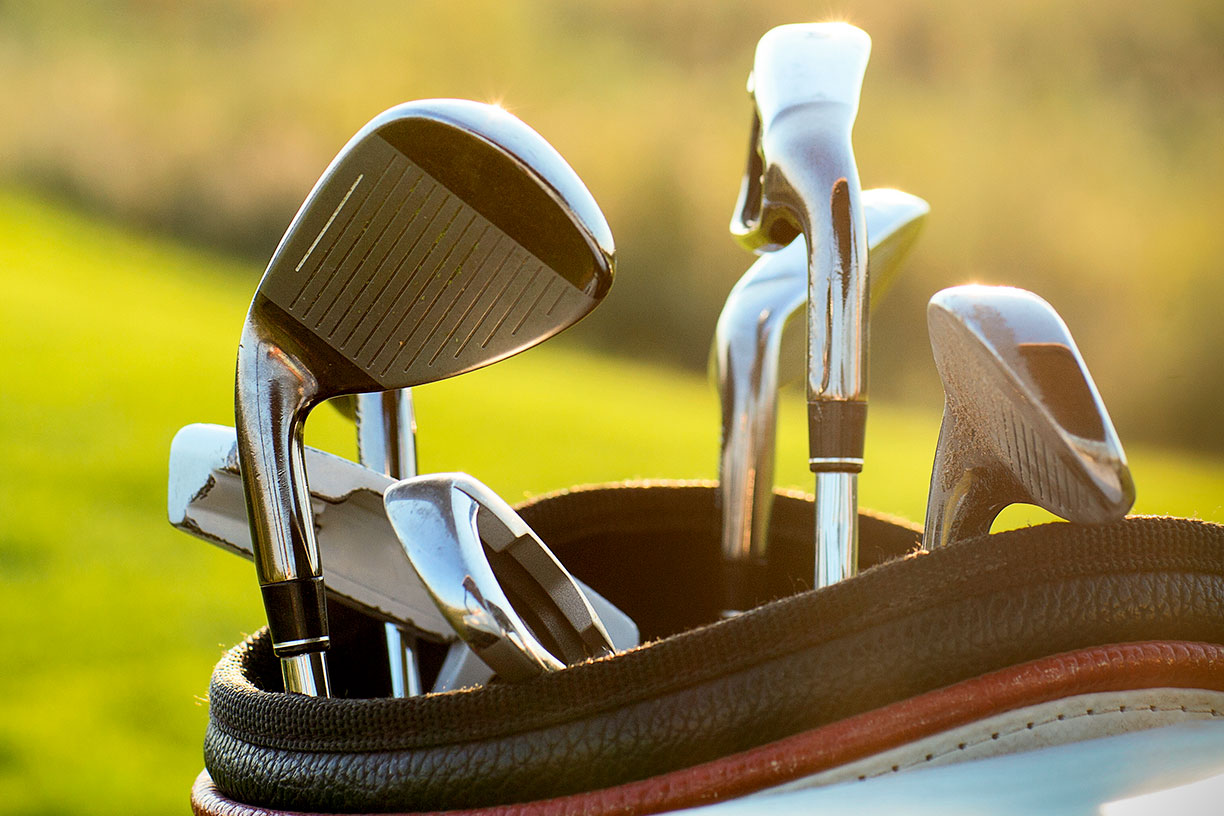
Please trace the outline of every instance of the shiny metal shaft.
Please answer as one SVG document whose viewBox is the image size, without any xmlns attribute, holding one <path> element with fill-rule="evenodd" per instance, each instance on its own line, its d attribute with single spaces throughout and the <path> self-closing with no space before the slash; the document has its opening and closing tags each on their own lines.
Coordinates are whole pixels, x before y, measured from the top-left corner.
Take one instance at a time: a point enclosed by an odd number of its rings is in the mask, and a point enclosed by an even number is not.
<svg viewBox="0 0 1224 816">
<path fill-rule="evenodd" d="M 359 461 L 366 466 L 398 480 L 417 475 L 417 458 L 415 440 L 416 428 L 411 388 L 405 388 L 382 392 L 365 393 L 356 395 L 356 421 Z"/>
<path fill-rule="evenodd" d="M 820 472 L 815 475 L 815 503 L 817 512 L 815 582 L 818 587 L 829 586 L 854 575 L 857 570 L 858 512 L 857 489 L 858 474 L 843 472 Z"/>
<path fill-rule="evenodd" d="M 834 182 L 830 192 L 830 219 L 814 220 L 809 228 L 808 344 L 809 468 L 816 474 L 815 513 L 816 570 L 813 585 L 818 588 L 854 575 L 857 569 L 857 474 L 862 470 L 866 417 L 867 277 L 866 231 L 854 186 L 845 177 Z M 848 524 L 846 515 L 855 517 Z"/>
<path fill-rule="evenodd" d="M 415 440 L 415 422 L 411 388 L 356 395 L 356 423 L 359 460 L 362 464 L 397 480 L 417 475 L 417 464 Z M 401 698 L 421 694 L 421 681 L 413 634 L 388 621 L 383 625 L 388 657 L 392 697 Z"/>
</svg>

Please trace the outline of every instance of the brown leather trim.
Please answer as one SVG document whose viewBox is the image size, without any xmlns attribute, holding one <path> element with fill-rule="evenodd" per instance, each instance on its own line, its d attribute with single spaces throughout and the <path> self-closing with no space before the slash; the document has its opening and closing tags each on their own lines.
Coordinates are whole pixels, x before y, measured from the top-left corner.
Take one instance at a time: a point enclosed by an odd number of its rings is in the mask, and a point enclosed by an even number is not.
<svg viewBox="0 0 1224 816">
<path fill-rule="evenodd" d="M 717 760 L 632 783 L 576 795 L 506 806 L 449 812 L 453 816 L 557 816 L 572 814 L 603 816 L 656 813 L 731 799 L 827 769 L 998 713 L 1080 694 L 1153 688 L 1191 688 L 1224 691 L 1224 646 L 1205 643 L 1163 641 L 1109 645 L 1074 651 L 1002 669 Z M 202 772 L 193 786 L 191 800 L 195 816 L 288 816 L 289 812 L 253 807 L 230 800 L 217 790 L 207 772 Z"/>
</svg>

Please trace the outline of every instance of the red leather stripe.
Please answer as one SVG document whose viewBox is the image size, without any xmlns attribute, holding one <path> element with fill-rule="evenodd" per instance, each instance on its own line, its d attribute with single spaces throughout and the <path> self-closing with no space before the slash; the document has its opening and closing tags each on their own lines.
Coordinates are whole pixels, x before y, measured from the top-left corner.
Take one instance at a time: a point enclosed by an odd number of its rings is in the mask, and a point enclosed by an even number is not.
<svg viewBox="0 0 1224 816">
<path fill-rule="evenodd" d="M 1006 711 L 1088 693 L 1168 687 L 1224 691 L 1224 645 L 1170 641 L 1110 645 L 1069 652 L 996 671 L 711 762 L 611 788 L 547 800 L 464 811 L 447 811 L 452 816 L 626 816 L 686 808 L 734 798 L 865 757 L 909 742 Z M 217 790 L 205 771 L 192 786 L 192 805 L 195 816 L 312 816 L 253 807 L 229 800 Z"/>
</svg>

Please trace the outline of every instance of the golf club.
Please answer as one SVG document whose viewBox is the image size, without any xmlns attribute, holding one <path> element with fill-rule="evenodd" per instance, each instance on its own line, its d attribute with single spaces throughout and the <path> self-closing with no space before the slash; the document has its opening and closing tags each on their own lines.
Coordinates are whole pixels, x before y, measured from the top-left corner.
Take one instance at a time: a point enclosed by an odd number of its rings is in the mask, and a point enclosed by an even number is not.
<svg viewBox="0 0 1224 816">
<path fill-rule="evenodd" d="M 589 313 L 605 295 L 613 277 L 613 242 L 604 217 L 576 174 L 544 139 L 500 107 L 458 100 L 427 100 L 400 105 L 372 119 L 338 154 L 302 205 L 273 255 L 248 312 L 238 352 L 235 403 L 239 453 L 259 579 L 275 652 L 280 659 L 286 692 L 329 695 L 325 654 L 329 643 L 323 579 L 302 458 L 302 430 L 307 414 L 318 401 L 345 394 L 404 388 L 449 377 L 496 362 L 549 338 Z"/>
<path fill-rule="evenodd" d="M 710 361 L 720 397 L 722 424 L 718 493 L 722 524 L 722 553 L 727 566 L 728 610 L 747 609 L 760 601 L 759 567 L 767 561 L 767 535 L 772 504 L 778 388 L 798 374 L 802 350 L 789 348 L 802 335 L 794 330 L 802 322 L 793 320 L 807 303 L 807 249 L 801 235 L 784 248 L 762 253 L 731 290 L 717 323 Z M 885 293 L 921 231 L 930 208 L 923 199 L 894 189 L 871 189 L 862 194 L 869 246 L 870 299 L 873 306 Z"/>
<path fill-rule="evenodd" d="M 500 677 L 512 683 L 583 660 L 613 653 L 614 647 L 603 624 L 573 577 L 515 511 L 489 488 L 465 473 L 427 474 L 398 482 L 384 493 L 387 516 L 422 583 L 458 636 Z"/>
<path fill-rule="evenodd" d="M 1123 449 L 1102 400 L 1065 323 L 1046 301 L 1026 290 L 999 286 L 967 285 L 941 290 L 930 301 L 927 312 L 932 349 L 945 392 L 945 406 L 933 468 L 922 546 L 928 550 L 970 537 L 986 535 L 999 512 L 1010 503 L 1033 503 L 1069 521 L 1098 525 L 1121 519 L 1132 505 L 1136 494 Z"/>
<path fill-rule="evenodd" d="M 778 26 L 765 34 L 758 45 L 748 88 L 756 104 L 747 167 L 730 231 L 749 250 L 785 245 L 802 233 L 808 250 L 807 369 L 806 396 L 809 408 L 809 465 L 815 476 L 815 586 L 823 587 L 853 575 L 857 568 L 857 475 L 862 470 L 866 409 L 866 361 L 868 326 L 867 236 L 851 136 L 871 42 L 864 31 L 844 23 Z"/>
</svg>

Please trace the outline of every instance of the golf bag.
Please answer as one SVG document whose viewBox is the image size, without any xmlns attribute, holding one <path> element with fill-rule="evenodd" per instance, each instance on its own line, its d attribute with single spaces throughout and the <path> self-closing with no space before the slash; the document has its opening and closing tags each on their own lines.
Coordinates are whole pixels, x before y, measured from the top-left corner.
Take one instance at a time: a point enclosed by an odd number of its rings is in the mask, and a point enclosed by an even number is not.
<svg viewBox="0 0 1224 816">
<path fill-rule="evenodd" d="M 1141 517 L 1095 527 L 1056 523 L 973 538 L 930 552 L 918 552 L 919 531 L 909 523 L 866 513 L 860 515 L 860 573 L 816 592 L 784 576 L 811 575 L 811 497 L 777 491 L 770 533 L 772 601 L 730 618 L 720 615 L 718 515 L 712 483 L 650 482 L 576 488 L 529 501 L 516 509 L 571 571 L 637 620 L 643 646 L 524 681 L 400 699 L 364 697 L 380 670 L 336 637 L 332 678 L 350 696 L 327 699 L 285 694 L 266 628 L 229 650 L 212 675 L 205 765 L 191 795 L 196 814 L 465 811 L 506 814 L 631 814 L 667 811 L 791 787 L 816 786 L 1224 714 L 1224 526 L 1179 518 Z"/>
</svg>

